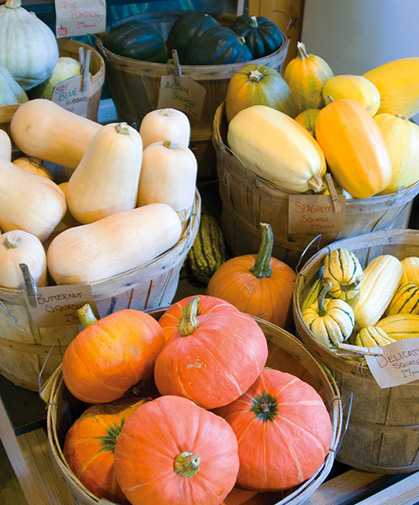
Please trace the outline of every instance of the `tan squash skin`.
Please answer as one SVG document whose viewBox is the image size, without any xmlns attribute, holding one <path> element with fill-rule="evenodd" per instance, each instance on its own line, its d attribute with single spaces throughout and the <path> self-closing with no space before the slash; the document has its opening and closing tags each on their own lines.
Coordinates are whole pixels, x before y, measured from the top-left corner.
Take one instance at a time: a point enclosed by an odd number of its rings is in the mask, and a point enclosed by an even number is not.
<svg viewBox="0 0 419 505">
<path fill-rule="evenodd" d="M 83 224 L 90 223 L 117 212 L 133 209 L 136 205 L 142 158 L 142 139 L 136 130 L 125 123 L 112 123 L 101 128 L 92 140 L 80 163 L 69 179 L 66 194 L 67 203 L 71 213 L 76 220 Z"/>
<path fill-rule="evenodd" d="M 18 148 L 27 155 L 74 169 L 80 162 L 92 138 L 102 126 L 95 122 L 77 115 L 64 109 L 50 100 L 42 99 L 35 99 L 22 104 L 15 113 L 11 122 L 11 137 Z"/>
<path fill-rule="evenodd" d="M 68 229 L 59 234 L 51 243 L 47 252 L 47 262 L 50 275 L 57 284 L 85 284 L 95 282 L 109 278 L 145 264 L 174 246 L 178 241 L 181 235 L 181 222 L 176 212 L 168 205 L 161 203 L 156 203 L 130 210 L 119 212 L 92 223 Z"/>
<path fill-rule="evenodd" d="M 11 140 L 9 136 L 4 130 L 0 129 L 0 157 L 9 161 L 11 160 L 11 155 L 12 149 Z"/>
<path fill-rule="evenodd" d="M 15 165 L 28 172 L 35 175 L 53 180 L 51 172 L 43 165 L 42 161 L 36 158 L 31 158 L 23 156 L 23 157 L 16 158 L 13 162 Z"/>
<path fill-rule="evenodd" d="M 188 147 L 190 139 L 190 125 L 188 117 L 182 112 L 176 109 L 168 108 L 151 111 L 143 117 L 139 131 L 143 141 L 143 150 L 152 143 L 159 141 L 169 140 L 178 144 Z"/>
<path fill-rule="evenodd" d="M 12 230 L 0 235 L 0 286 L 10 289 L 22 289 L 25 285 L 22 272 L 19 265 L 21 263 L 25 263 L 28 267 L 30 273 L 34 281 L 38 287 L 46 286 L 47 280 L 46 254 L 43 246 L 39 239 L 34 235 L 21 230 Z"/>
<path fill-rule="evenodd" d="M 7 160 L 0 159 L 0 226 L 3 231 L 21 229 L 33 234 L 43 241 L 47 238 L 64 215 L 67 208 L 63 191 L 51 180 L 28 173 Z"/>
</svg>

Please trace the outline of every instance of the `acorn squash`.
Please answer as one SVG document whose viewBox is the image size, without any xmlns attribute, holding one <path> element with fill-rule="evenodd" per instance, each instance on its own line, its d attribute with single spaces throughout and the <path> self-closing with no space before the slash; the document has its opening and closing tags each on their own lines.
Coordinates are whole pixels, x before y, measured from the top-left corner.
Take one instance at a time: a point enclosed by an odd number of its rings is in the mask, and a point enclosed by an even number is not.
<svg viewBox="0 0 419 505">
<path fill-rule="evenodd" d="M 260 58 L 264 56 L 272 53 L 281 47 L 284 39 L 282 33 L 276 24 L 265 17 L 261 16 L 251 16 L 243 15 L 237 17 L 231 27 L 232 30 L 239 35 L 244 37 L 247 45 L 251 51 L 254 59 Z"/>
</svg>

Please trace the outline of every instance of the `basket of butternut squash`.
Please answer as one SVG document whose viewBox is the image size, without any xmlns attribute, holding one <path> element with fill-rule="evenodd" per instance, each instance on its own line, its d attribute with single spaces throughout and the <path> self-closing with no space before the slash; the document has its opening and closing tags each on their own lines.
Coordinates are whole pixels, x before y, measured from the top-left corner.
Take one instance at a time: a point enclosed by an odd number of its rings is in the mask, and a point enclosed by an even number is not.
<svg viewBox="0 0 419 505">
<path fill-rule="evenodd" d="M 320 250 L 308 260 L 297 275 L 294 293 L 293 310 L 297 334 L 318 359 L 330 368 L 339 386 L 343 398 L 353 395 L 353 402 L 348 429 L 337 456 L 339 460 L 356 468 L 379 473 L 392 473 L 411 472 L 419 468 L 416 456 L 419 449 L 419 429 L 417 423 L 419 416 L 419 380 L 390 387 L 379 386 L 364 357 L 370 354 L 380 354 L 384 346 L 406 339 L 412 339 L 413 347 L 419 338 L 419 230 L 406 230 L 378 231 L 337 241 Z M 415 351 L 394 352 L 394 362 L 415 360 Z"/>
<path fill-rule="evenodd" d="M 3 233 L 0 237 L 0 290 L 1 294 L 0 329 L 2 351 L 0 355 L 0 372 L 18 384 L 36 390 L 42 358 L 58 337 L 64 350 L 79 329 L 77 322 L 61 326 L 37 327 L 29 312 L 23 293 L 35 290 L 43 287 L 89 285 L 100 316 L 121 308 L 152 309 L 170 303 L 177 289 L 180 270 L 198 229 L 200 216 L 200 196 L 196 188 L 197 162 L 189 147 L 190 125 L 186 115 L 174 109 L 153 110 L 145 117 L 138 131 L 124 122 L 102 125 L 68 111 L 47 99 L 35 99 L 22 104 L 12 118 L 10 138 L 5 134 L 0 137 L 0 227 Z M 56 173 L 45 166 L 64 167 L 68 179 L 59 184 L 54 179 Z M 46 376 L 53 371 L 61 360 L 57 349 L 45 369 Z M 11 161 L 11 140 L 23 155 Z M 27 265 L 31 277 L 29 286 L 22 273 L 21 264 Z"/>
</svg>

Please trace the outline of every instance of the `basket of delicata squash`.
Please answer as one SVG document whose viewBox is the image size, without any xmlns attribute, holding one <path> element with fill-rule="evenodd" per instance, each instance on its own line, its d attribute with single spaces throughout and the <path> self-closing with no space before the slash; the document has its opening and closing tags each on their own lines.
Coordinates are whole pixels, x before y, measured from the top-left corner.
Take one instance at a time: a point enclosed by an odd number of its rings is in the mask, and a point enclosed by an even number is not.
<svg viewBox="0 0 419 505">
<path fill-rule="evenodd" d="M 20 105 L 11 122 L 11 136 L 0 159 L 0 212 L 1 244 L 0 288 L 3 309 L 0 313 L 4 350 L 0 354 L 0 371 L 23 386 L 37 389 L 37 376 L 47 350 L 58 337 L 64 349 L 80 329 L 77 323 L 59 327 L 37 328 L 32 320 L 24 298 L 25 284 L 20 267 L 22 263 L 27 265 L 35 288 L 70 285 L 90 285 L 99 315 L 105 315 L 119 308 L 151 309 L 170 304 L 177 289 L 180 269 L 197 233 L 200 215 L 200 196 L 196 188 L 197 160 L 189 148 L 190 126 L 186 115 L 174 109 L 163 109 L 150 112 L 137 130 L 125 123 L 99 124 L 65 110 L 49 100 L 35 99 Z M 47 375 L 55 369 L 61 359 L 57 350 L 46 371 Z M 10 139 L 23 155 L 11 161 Z M 23 346 L 16 350 L 8 346 L 9 340 L 21 341 Z M 47 162 L 58 168 L 55 172 Z"/>
<path fill-rule="evenodd" d="M 367 354 L 379 354 L 384 346 L 406 339 L 419 339 L 419 232 L 415 230 L 395 230 L 374 232 L 337 241 L 322 249 L 307 261 L 297 276 L 294 293 L 293 308 L 297 334 L 320 361 L 331 369 L 344 398 L 352 392 L 353 402 L 350 423 L 337 458 L 345 463 L 360 469 L 382 473 L 411 472 L 419 468 L 416 456 L 419 448 L 419 430 L 416 422 L 419 417 L 419 380 L 392 387 L 380 388 L 365 360 Z M 414 354 L 395 352 L 394 362 L 414 358 Z"/>
<path fill-rule="evenodd" d="M 99 320 L 93 317 L 89 305 L 79 308 L 78 313 L 83 328 L 65 351 L 62 363 L 44 389 L 44 398 L 48 403 L 48 438 L 54 462 L 73 496 L 83 505 L 92 505 L 108 499 L 112 504 L 161 505 L 226 505 L 245 502 L 261 504 L 302 504 L 325 479 L 330 472 L 341 435 L 343 415 L 340 394 L 333 377 L 293 335 L 270 323 L 241 312 L 226 300 L 206 295 L 197 295 L 184 298 L 165 308 L 149 312 L 128 309 L 117 311 Z"/>
</svg>

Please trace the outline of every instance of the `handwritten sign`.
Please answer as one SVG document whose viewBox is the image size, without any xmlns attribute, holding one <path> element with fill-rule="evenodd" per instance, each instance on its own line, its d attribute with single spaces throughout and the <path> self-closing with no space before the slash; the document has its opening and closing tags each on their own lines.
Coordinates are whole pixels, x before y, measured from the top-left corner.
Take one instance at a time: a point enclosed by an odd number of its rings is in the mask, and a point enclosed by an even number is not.
<svg viewBox="0 0 419 505">
<path fill-rule="evenodd" d="M 83 117 L 87 117 L 87 111 L 90 93 L 89 82 L 87 80 L 87 86 L 81 91 L 81 86 L 82 76 L 78 75 L 62 81 L 55 86 L 51 100 L 67 110 Z"/>
<path fill-rule="evenodd" d="M 28 299 L 26 291 L 24 291 L 25 300 L 32 319 L 35 325 L 40 328 L 58 326 L 79 324 L 80 322 L 76 310 L 85 304 L 89 303 L 96 317 L 99 317 L 90 285 L 66 285 L 64 286 L 51 286 L 38 288 L 36 296 L 38 307 L 32 307 Z"/>
<path fill-rule="evenodd" d="M 380 388 L 387 388 L 409 383 L 419 379 L 419 338 L 408 338 L 387 345 L 382 347 L 383 354 L 379 356 L 373 356 L 365 355 L 366 360 L 369 368 Z"/>
<path fill-rule="evenodd" d="M 335 207 L 329 195 L 305 195 L 289 195 L 288 220 L 288 231 L 290 234 L 295 233 L 324 233 L 341 231 L 344 227 L 345 221 L 345 195 L 338 195 L 338 199 L 340 204 L 340 212 L 336 212 Z"/>
<path fill-rule="evenodd" d="M 195 81 L 187 76 L 180 75 L 176 83 L 174 75 L 161 76 L 159 95 L 157 109 L 166 108 L 174 108 L 185 113 L 190 119 L 199 120 L 201 116 L 206 93 L 206 89 Z"/>
<path fill-rule="evenodd" d="M 56 22 L 56 38 L 77 36 L 98 33 L 106 30 L 106 0 L 55 0 Z"/>
</svg>

